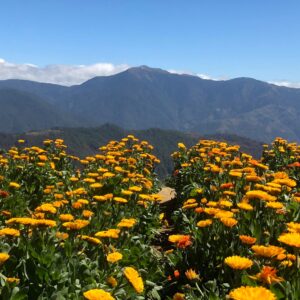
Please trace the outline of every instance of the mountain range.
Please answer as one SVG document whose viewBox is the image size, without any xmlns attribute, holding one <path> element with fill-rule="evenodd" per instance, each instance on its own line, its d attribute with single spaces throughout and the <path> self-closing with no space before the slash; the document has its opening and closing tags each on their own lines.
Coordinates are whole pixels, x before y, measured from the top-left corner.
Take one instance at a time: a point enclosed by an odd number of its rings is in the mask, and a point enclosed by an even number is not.
<svg viewBox="0 0 300 300">
<path fill-rule="evenodd" d="M 95 127 L 107 123 L 112 123 L 130 130 L 153 128 L 157 128 L 177 130 L 199 134 L 211 134 L 220 133 L 240 135 L 260 141 L 269 142 L 277 135 L 291 140 L 300 141 L 300 89 L 282 87 L 249 78 L 238 78 L 230 80 L 218 81 L 202 79 L 196 76 L 173 74 L 161 69 L 150 68 L 146 66 L 142 66 L 129 69 L 116 75 L 96 77 L 87 81 L 82 84 L 69 87 L 23 80 L 0 80 L 0 132 L 12 133 L 47 129 L 55 127 Z"/>
</svg>

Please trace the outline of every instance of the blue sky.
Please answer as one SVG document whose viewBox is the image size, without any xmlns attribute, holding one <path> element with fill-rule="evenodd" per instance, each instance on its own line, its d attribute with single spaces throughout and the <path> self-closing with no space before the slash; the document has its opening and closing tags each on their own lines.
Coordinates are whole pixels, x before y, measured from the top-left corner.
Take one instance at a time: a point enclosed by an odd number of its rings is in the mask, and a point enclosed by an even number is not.
<svg viewBox="0 0 300 300">
<path fill-rule="evenodd" d="M 269 81 L 283 81 L 300 82 L 300 1 L 258 0 L 247 1 L 237 0 L 191 0 L 187 1 L 165 0 L 36 0 L 2 0 L 1 5 L 0 32 L 0 58 L 14 65 L 29 63 L 42 67 L 49 65 L 92 65 L 105 62 L 115 65 L 125 65 L 133 66 L 145 64 L 150 66 L 209 75 L 213 78 L 230 78 L 244 76 Z"/>
</svg>

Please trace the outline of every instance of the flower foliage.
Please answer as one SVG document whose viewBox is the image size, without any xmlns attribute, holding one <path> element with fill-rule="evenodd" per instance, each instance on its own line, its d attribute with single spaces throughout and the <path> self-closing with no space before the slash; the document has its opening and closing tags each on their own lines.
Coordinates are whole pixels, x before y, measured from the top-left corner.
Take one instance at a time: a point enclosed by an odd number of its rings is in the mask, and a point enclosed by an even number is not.
<svg viewBox="0 0 300 300">
<path fill-rule="evenodd" d="M 153 300 L 168 299 L 300 299 L 300 260 L 299 255 L 300 249 L 300 146 L 278 138 L 270 145 L 265 145 L 261 159 L 255 159 L 250 155 L 241 152 L 239 146 L 210 140 L 202 140 L 190 149 L 182 143 L 178 143 L 178 151 L 172 154 L 175 169 L 167 183 L 175 189 L 176 197 L 168 204 L 160 205 L 160 184 L 155 173 L 155 165 L 160 162 L 153 153 L 153 146 L 130 135 L 118 141 L 110 141 L 107 145 L 101 146 L 96 154 L 81 159 L 69 154 L 63 140 L 45 140 L 42 146 L 30 146 L 22 139 L 12 148 L 0 153 L 0 264 L 1 270 L 0 299 L 114 299 L 118 300 L 147 299 Z"/>
</svg>

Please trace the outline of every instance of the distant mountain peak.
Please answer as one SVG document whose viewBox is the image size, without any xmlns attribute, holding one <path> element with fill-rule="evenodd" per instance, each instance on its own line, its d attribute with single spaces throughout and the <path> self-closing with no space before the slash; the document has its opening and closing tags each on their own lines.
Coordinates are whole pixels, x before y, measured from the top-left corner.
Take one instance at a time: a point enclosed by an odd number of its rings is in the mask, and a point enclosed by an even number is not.
<svg viewBox="0 0 300 300">
<path fill-rule="evenodd" d="M 133 67 L 128 69 L 127 71 L 131 73 L 142 73 L 146 72 L 161 73 L 165 73 L 163 74 L 169 73 L 169 72 L 160 68 L 156 68 L 150 67 L 146 65 L 140 65 L 142 66 Z"/>
</svg>

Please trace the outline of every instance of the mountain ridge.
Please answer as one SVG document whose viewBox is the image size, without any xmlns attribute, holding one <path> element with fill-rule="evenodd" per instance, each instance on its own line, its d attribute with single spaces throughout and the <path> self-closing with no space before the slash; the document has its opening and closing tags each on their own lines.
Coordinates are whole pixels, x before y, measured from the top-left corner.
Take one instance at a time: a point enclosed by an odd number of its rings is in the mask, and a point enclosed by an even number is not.
<svg viewBox="0 0 300 300">
<path fill-rule="evenodd" d="M 79 126 L 84 127 L 100 126 L 105 123 L 113 123 L 125 128 L 134 129 L 144 129 L 155 127 L 205 134 L 222 133 L 242 135 L 257 140 L 271 141 L 274 137 L 279 136 L 293 140 L 300 141 L 300 125 L 297 117 L 300 113 L 300 89 L 281 87 L 251 78 L 243 77 L 227 80 L 217 81 L 206 79 L 191 75 L 174 74 L 162 69 L 145 66 L 141 66 L 128 69 L 115 75 L 95 77 L 81 84 L 68 87 L 59 85 L 17 80 L 0 81 L 0 90 L 8 87 L 19 91 L 33 94 L 54 107 L 59 113 L 65 114 L 72 123 L 67 125 L 73 127 Z M 24 127 L 20 122 L 18 130 L 8 132 L 24 131 Z M 5 127 L 0 118 L 0 132 Z M 6 101 L 2 101 L 4 111 Z M 27 125 L 26 130 L 42 128 L 29 128 Z M 18 113 L 16 108 L 15 119 Z"/>
</svg>

